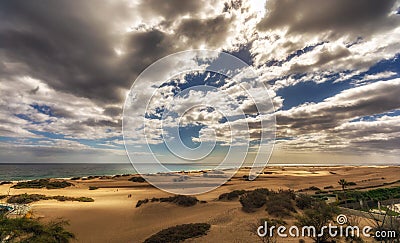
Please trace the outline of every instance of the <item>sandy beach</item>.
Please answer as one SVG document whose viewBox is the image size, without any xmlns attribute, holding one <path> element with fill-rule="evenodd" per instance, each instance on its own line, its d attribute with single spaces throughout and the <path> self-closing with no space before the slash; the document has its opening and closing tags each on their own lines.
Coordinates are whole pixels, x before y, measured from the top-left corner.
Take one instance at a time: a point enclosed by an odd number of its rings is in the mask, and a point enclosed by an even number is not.
<svg viewBox="0 0 400 243">
<path fill-rule="evenodd" d="M 338 180 L 343 179 L 357 183 L 352 187 L 360 189 L 399 186 L 400 172 L 400 167 L 356 167 L 267 167 L 261 175 L 254 181 L 245 181 L 242 176 L 248 174 L 248 169 L 242 169 L 226 184 L 210 192 L 195 196 L 200 200 L 207 201 L 207 203 L 199 203 L 192 207 L 182 207 L 168 203 L 161 202 L 148 203 L 137 208 L 135 207 L 138 200 L 156 197 L 166 197 L 171 195 L 148 184 L 128 181 L 132 177 L 128 175 L 104 179 L 97 178 L 88 180 L 68 180 L 73 186 L 60 189 L 10 189 L 11 185 L 0 185 L 0 195 L 15 195 L 25 193 L 32 194 L 36 193 L 51 196 L 92 197 L 95 202 L 62 202 L 54 200 L 47 200 L 31 203 L 32 215 L 46 221 L 60 218 L 68 220 L 70 224 L 67 228 L 77 236 L 77 242 L 142 242 L 151 235 L 165 228 L 180 224 L 206 222 L 211 224 L 211 229 L 206 236 L 189 240 L 188 242 L 257 242 L 257 238 L 251 231 L 251 224 L 255 223 L 257 219 L 265 217 L 266 213 L 264 210 L 251 213 L 242 212 L 239 201 L 217 201 L 220 194 L 236 190 L 249 190 L 257 188 L 302 190 L 308 192 L 304 189 L 314 186 L 320 188 L 341 189 Z M 95 190 L 89 190 L 89 187 L 99 187 Z M 298 243 L 298 238 L 292 240 Z"/>
</svg>

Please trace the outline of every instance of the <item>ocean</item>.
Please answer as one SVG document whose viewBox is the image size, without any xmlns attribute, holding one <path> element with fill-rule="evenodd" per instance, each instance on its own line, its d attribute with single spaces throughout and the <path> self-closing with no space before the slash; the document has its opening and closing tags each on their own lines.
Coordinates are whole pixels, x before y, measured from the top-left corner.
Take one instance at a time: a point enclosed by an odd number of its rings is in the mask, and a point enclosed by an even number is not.
<svg viewBox="0 0 400 243">
<path fill-rule="evenodd" d="M 133 174 L 137 173 L 132 165 L 127 163 L 122 164 L 114 163 L 110 164 L 102 163 L 0 163 L 0 181 L 8 181 L 29 180 L 43 178 L 67 178 L 76 177 L 110 175 L 129 174 Z M 172 171 L 179 171 L 183 170 L 187 171 L 194 170 L 211 169 L 215 167 L 210 165 L 206 166 L 202 165 L 172 164 L 167 167 Z M 150 164 L 148 168 L 152 168 Z"/>
<path fill-rule="evenodd" d="M 8 181 L 29 180 L 43 178 L 64 178 L 92 176 L 112 175 L 131 174 L 136 174 L 137 172 L 131 164 L 127 163 L 50 163 L 0 163 L 0 181 Z M 170 164 L 166 167 L 172 171 L 197 171 L 202 170 L 215 169 L 217 165 L 206 164 Z M 269 166 L 315 166 L 319 167 L 330 166 L 339 166 L 341 165 L 317 164 L 269 164 Z M 152 171 L 153 166 L 149 163 L 147 171 L 150 173 L 156 173 L 159 171 Z M 387 164 L 386 166 L 392 165 L 399 166 L 399 164 Z"/>
</svg>

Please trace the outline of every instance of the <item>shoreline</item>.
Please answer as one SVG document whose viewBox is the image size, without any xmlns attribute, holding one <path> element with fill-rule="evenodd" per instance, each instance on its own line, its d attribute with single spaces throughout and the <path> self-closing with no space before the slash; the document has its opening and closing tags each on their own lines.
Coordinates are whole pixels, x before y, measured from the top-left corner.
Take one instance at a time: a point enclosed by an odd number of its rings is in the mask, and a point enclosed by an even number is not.
<svg viewBox="0 0 400 243">
<path fill-rule="evenodd" d="M 400 165 L 293 165 L 286 165 L 281 164 L 277 165 L 268 165 L 264 167 L 261 174 L 266 170 L 271 169 L 294 168 L 321 169 L 336 168 L 396 168 L 400 167 Z M 139 173 L 127 173 L 125 174 L 93 174 L 77 175 L 65 177 L 55 177 L 51 176 L 45 177 L 35 177 L 24 179 L 17 180 L 15 179 L 3 180 L 5 179 L 0 178 L 0 183 L 9 181 L 14 183 L 28 181 L 32 180 L 47 179 L 68 180 L 72 180 L 76 177 L 80 177 L 79 181 L 83 178 L 94 177 L 102 180 L 103 178 L 98 177 L 110 177 L 104 179 L 110 179 L 115 177 L 128 176 L 132 176 L 143 175 Z M 233 168 L 215 169 L 217 170 L 209 169 L 180 170 L 168 172 L 159 172 L 149 173 L 143 174 L 151 176 L 154 175 L 167 174 L 171 173 L 176 174 L 199 173 L 212 171 L 216 171 L 237 170 L 237 172 L 244 170 L 250 170 L 252 167 L 246 166 L 238 168 Z M 13 165 L 17 165 L 20 163 L 10 163 Z M 46 163 L 38 163 L 36 164 L 46 165 Z M 85 163 L 73 163 L 76 164 L 87 164 Z M 83 179 L 86 180 L 92 180 L 90 179 Z M 0 163 L 0 167 L 3 163 Z M 263 167 L 255 167 L 257 168 L 261 168 Z M 69 163 L 63 163 L 66 164 L 71 164 Z M 104 164 L 102 163 L 96 163 L 99 164 Z"/>
<path fill-rule="evenodd" d="M 257 188 L 267 188 L 275 191 L 288 189 L 307 194 L 316 193 L 310 188 L 317 187 L 322 190 L 343 190 L 337 182 L 342 178 L 357 185 L 347 187 L 351 189 L 364 188 L 359 190 L 370 190 L 370 188 L 377 188 L 400 187 L 400 166 L 371 167 L 367 166 L 347 166 L 323 167 L 309 166 L 305 167 L 267 166 L 255 181 L 246 181 L 242 176 L 248 174 L 249 169 L 243 168 L 236 173 L 227 183 L 209 192 L 197 195 L 198 200 L 208 202 L 189 207 L 182 207 L 163 202 L 149 203 L 136 208 L 137 201 L 146 199 L 168 197 L 172 195 L 157 188 L 146 182 L 133 182 L 127 180 L 134 175 L 114 177 L 108 179 L 78 180 L 67 180 L 75 185 L 59 189 L 34 188 L 12 189 L 10 184 L 0 185 L 0 195 L 7 195 L 32 194 L 40 194 L 49 197 L 59 196 L 74 197 L 88 197 L 93 198 L 95 202 L 82 202 L 47 200 L 29 203 L 34 217 L 45 221 L 49 221 L 61 218 L 69 221 L 68 229 L 76 235 L 79 242 L 142 242 L 155 233 L 163 229 L 180 224 L 208 222 L 212 225 L 210 233 L 194 242 L 216 242 L 224 240 L 222 236 L 227 237 L 227 241 L 238 239 L 246 242 L 244 237 L 248 237 L 247 229 L 249 224 L 254 223 L 257 218 L 265 217 L 265 211 L 261 210 L 253 214 L 247 214 L 241 210 L 241 205 L 238 200 L 228 201 L 217 200 L 221 194 L 239 190 L 253 190 Z M 90 190 L 90 187 L 99 187 L 95 190 Z"/>
</svg>

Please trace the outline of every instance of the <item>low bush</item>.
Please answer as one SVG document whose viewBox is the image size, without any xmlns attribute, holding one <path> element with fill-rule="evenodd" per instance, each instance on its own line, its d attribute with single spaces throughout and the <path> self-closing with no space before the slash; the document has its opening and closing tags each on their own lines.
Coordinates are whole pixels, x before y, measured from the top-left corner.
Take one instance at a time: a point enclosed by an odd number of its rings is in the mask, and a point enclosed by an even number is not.
<svg viewBox="0 0 400 243">
<path fill-rule="evenodd" d="M 147 181 L 142 177 L 137 176 L 133 177 L 127 180 L 134 182 L 140 182 L 141 183 Z"/>
<path fill-rule="evenodd" d="M 296 204 L 297 207 L 302 210 L 307 209 L 312 207 L 314 202 L 315 202 L 315 199 L 308 195 L 304 194 L 299 194 L 296 198 L 295 200 Z"/>
<path fill-rule="evenodd" d="M 1 185 L 9 184 L 13 184 L 13 182 L 9 181 L 1 181 L 0 184 Z"/>
<path fill-rule="evenodd" d="M 29 188 L 44 188 L 51 189 L 64 188 L 72 186 L 73 184 L 69 182 L 62 180 L 38 179 L 40 180 L 34 180 L 23 182 L 18 182 L 16 185 L 12 186 L 12 187 L 16 189 Z"/>
<path fill-rule="evenodd" d="M 241 195 L 239 200 L 242 206 L 242 210 L 246 212 L 254 212 L 258 208 L 260 208 L 266 205 L 266 210 L 270 215 L 279 217 L 283 217 L 287 216 L 291 214 L 291 212 L 296 212 L 294 205 L 294 200 L 296 196 L 293 190 L 280 190 L 276 192 L 264 188 L 260 188 L 252 191 L 247 191 L 242 195 Z M 220 197 L 224 198 L 226 197 L 223 193 Z"/>
<path fill-rule="evenodd" d="M 73 201 L 86 202 L 94 202 L 94 199 L 93 198 L 85 197 L 77 197 L 79 198 L 74 198 Z"/>
<path fill-rule="evenodd" d="M 246 181 L 251 181 L 255 180 L 256 176 L 252 175 L 248 176 L 250 175 L 244 175 L 242 178 Z"/>
<path fill-rule="evenodd" d="M 12 196 L 7 199 L 7 203 L 27 204 L 30 203 L 42 200 L 46 200 L 48 199 L 45 195 L 37 194 L 30 194 L 24 193 L 26 194 L 14 195 Z"/>
<path fill-rule="evenodd" d="M 67 243 L 76 238 L 75 237 L 74 234 L 66 230 L 65 227 L 69 223 L 66 221 L 54 221 L 46 223 L 41 222 L 36 219 L 22 218 L 10 218 L 0 215 L 0 242 L 60 242 Z"/>
<path fill-rule="evenodd" d="M 198 200 L 196 197 L 181 195 L 178 195 L 174 196 L 166 198 L 160 198 L 160 202 L 171 202 L 176 204 L 180 206 L 195 206 L 193 205 L 197 204 Z"/>
<path fill-rule="evenodd" d="M 51 200 L 51 199 L 59 201 L 70 201 L 89 202 L 94 202 L 94 199 L 87 197 L 82 197 L 74 198 L 76 197 L 58 196 L 50 196 L 48 197 L 44 195 L 40 194 L 29 194 L 25 193 L 25 194 L 14 195 L 8 198 L 7 201 L 9 203 L 26 204 L 42 200 Z"/>
<path fill-rule="evenodd" d="M 254 209 L 260 208 L 265 205 L 266 201 L 266 195 L 260 192 L 256 191 L 250 191 L 252 192 L 248 192 L 242 195 L 239 200 L 242 206 L 242 210 L 246 212 L 253 212 L 256 210 Z"/>
<path fill-rule="evenodd" d="M 295 195 L 293 191 L 289 190 L 280 190 L 279 192 L 273 193 L 270 194 L 266 203 L 266 210 L 270 215 L 282 218 L 283 217 L 290 216 L 292 212 L 296 212 L 296 210 L 293 204 L 293 200 L 295 199 Z"/>
<path fill-rule="evenodd" d="M 242 194 L 246 193 L 246 190 L 235 190 L 233 191 L 228 193 L 224 193 L 220 195 L 218 199 L 221 200 L 233 200 L 239 198 L 239 196 L 244 195 Z"/>
<path fill-rule="evenodd" d="M 89 190 L 95 190 L 99 189 L 99 187 L 93 186 L 89 186 Z"/>
<path fill-rule="evenodd" d="M 158 202 L 161 200 L 158 198 L 153 197 L 151 200 L 151 202 Z"/>
<path fill-rule="evenodd" d="M 159 242 L 172 243 L 181 242 L 188 239 L 201 236 L 206 235 L 211 226 L 210 224 L 206 223 L 196 223 L 192 224 L 184 224 L 171 227 L 160 231 L 144 241 L 146 243 L 161 243 Z"/>
<path fill-rule="evenodd" d="M 141 205 L 149 202 L 149 199 L 144 199 L 142 200 L 138 200 L 137 205 L 136 203 L 136 207 L 140 207 Z"/>
<path fill-rule="evenodd" d="M 138 200 L 136 207 L 140 207 L 143 204 L 150 202 L 166 202 L 173 203 L 180 206 L 184 206 L 187 207 L 196 205 L 199 200 L 195 197 L 183 195 L 177 195 L 175 196 L 163 198 L 157 198 L 153 197 L 153 198 L 149 200 L 149 199 Z"/>
<path fill-rule="evenodd" d="M 47 199 L 52 199 L 60 201 L 71 201 L 88 202 L 94 202 L 94 199 L 87 197 L 80 197 L 74 198 L 76 197 L 59 196 L 54 196 L 50 197 L 47 197 Z"/>
<path fill-rule="evenodd" d="M 331 186 L 325 186 L 324 189 L 333 189 L 334 187 L 330 185 Z"/>
</svg>

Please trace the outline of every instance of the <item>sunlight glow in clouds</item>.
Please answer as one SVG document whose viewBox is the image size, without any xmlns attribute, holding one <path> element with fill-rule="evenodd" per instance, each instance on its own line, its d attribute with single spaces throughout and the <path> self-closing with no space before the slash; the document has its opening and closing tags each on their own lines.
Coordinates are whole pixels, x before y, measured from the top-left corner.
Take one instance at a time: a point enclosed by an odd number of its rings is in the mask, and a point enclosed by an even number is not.
<svg viewBox="0 0 400 243">
<path fill-rule="evenodd" d="M 398 163 L 400 142 L 398 121 L 400 116 L 400 103 L 398 99 L 400 57 L 400 1 L 349 0 L 288 0 L 248 1 L 162 0 L 130 1 L 43 1 L 39 4 L 27 1 L 15 0 L 0 2 L 0 162 L 127 162 L 122 140 L 121 117 L 123 102 L 132 83 L 143 70 L 158 59 L 180 51 L 202 48 L 228 52 L 242 59 L 256 70 L 259 82 L 267 85 L 276 110 L 277 126 L 277 143 L 271 162 L 283 163 Z M 207 131 L 199 132 L 197 127 L 185 131 L 193 142 L 207 136 Z M 227 92 L 235 93 L 238 87 L 224 83 Z M 204 115 L 197 111 L 196 118 Z"/>
</svg>

